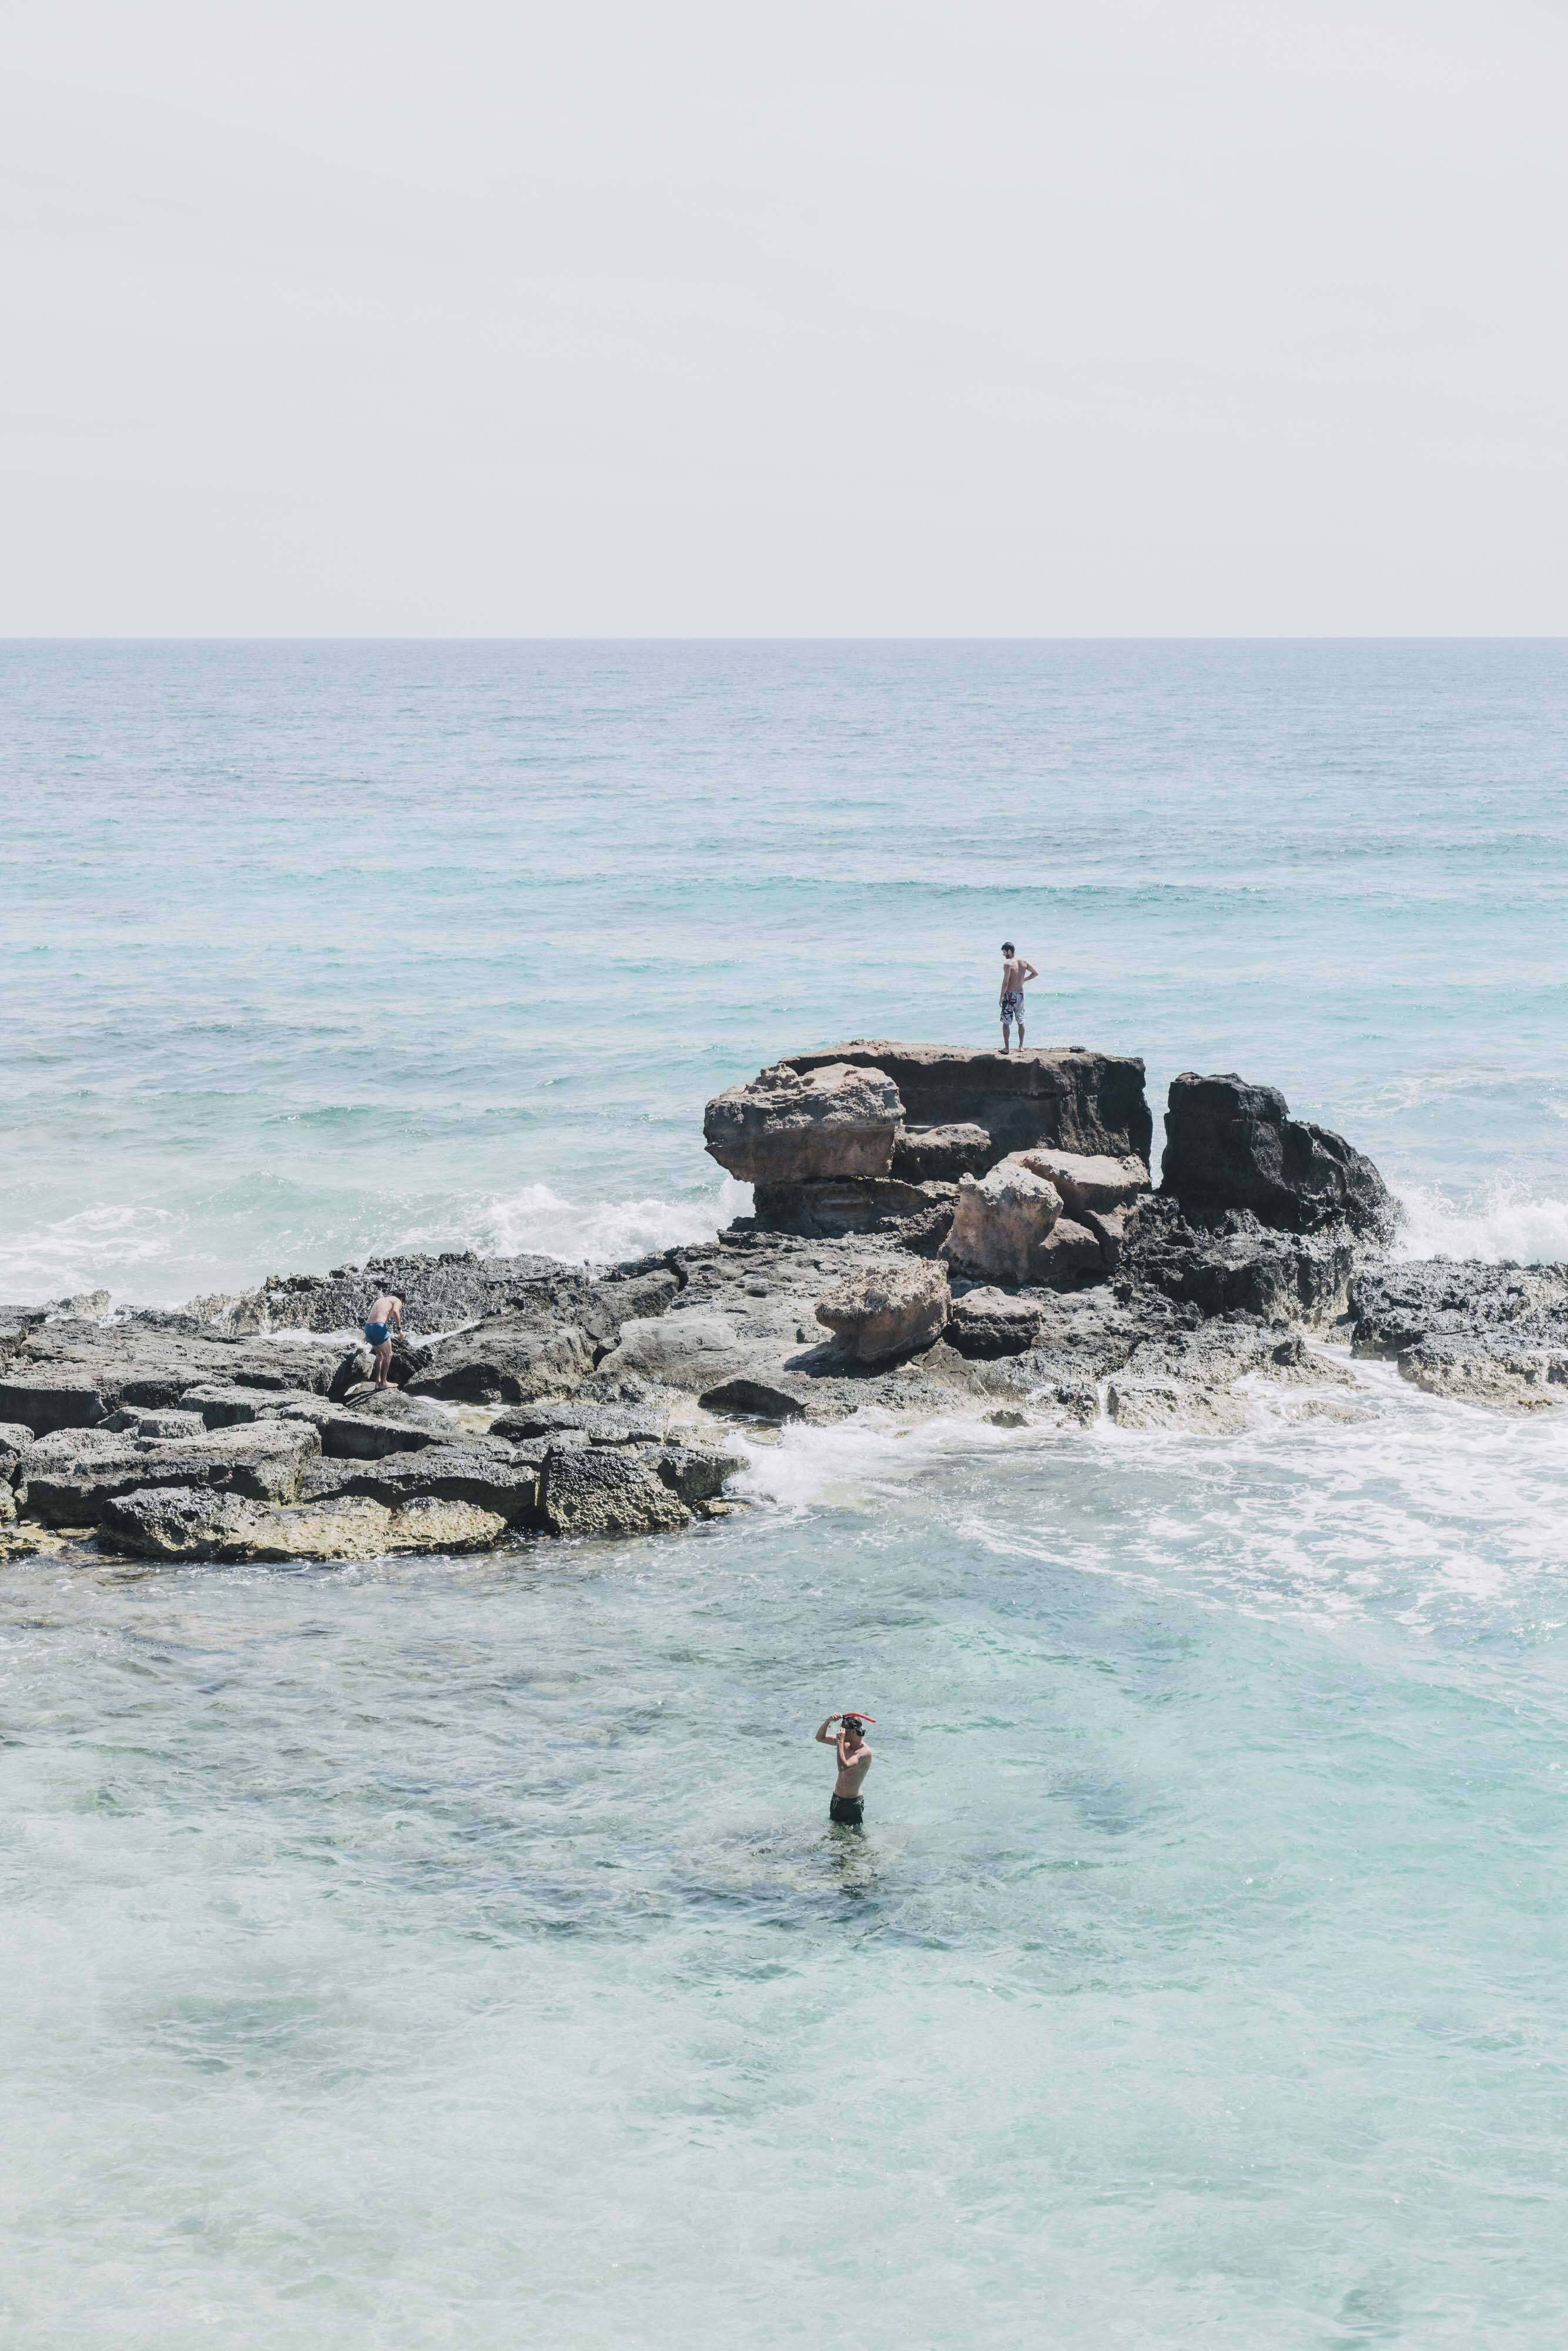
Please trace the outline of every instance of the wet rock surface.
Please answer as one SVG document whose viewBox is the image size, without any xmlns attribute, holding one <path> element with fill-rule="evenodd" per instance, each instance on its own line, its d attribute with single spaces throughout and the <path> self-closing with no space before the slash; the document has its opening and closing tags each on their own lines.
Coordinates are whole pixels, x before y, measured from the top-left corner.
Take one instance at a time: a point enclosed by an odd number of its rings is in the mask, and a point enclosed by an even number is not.
<svg viewBox="0 0 1568 2351">
<path fill-rule="evenodd" d="M 1456 1261 L 1440 1259 L 1365 1269 L 1350 1282 L 1347 1326 L 1355 1355 L 1395 1360 L 1401 1375 L 1430 1395 L 1525 1411 L 1568 1402 L 1568 1268 Z"/>
</svg>

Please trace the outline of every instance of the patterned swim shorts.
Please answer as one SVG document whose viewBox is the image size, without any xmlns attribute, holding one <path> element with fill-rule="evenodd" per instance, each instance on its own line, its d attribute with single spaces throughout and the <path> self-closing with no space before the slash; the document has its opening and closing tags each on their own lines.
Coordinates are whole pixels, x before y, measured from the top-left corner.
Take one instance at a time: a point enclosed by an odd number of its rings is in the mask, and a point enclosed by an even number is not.
<svg viewBox="0 0 1568 2351">
<path fill-rule="evenodd" d="M 1009 990 L 1003 993 L 1000 1003 L 1000 1018 L 1004 1026 L 1016 1019 L 1021 1027 L 1024 1020 L 1024 998 L 1021 990 Z"/>
</svg>

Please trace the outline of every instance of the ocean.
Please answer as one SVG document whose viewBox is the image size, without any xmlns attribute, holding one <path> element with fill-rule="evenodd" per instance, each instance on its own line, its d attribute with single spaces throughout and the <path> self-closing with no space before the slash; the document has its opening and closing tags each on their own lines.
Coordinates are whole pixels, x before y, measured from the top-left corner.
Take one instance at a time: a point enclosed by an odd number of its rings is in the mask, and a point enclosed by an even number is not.
<svg viewBox="0 0 1568 2351">
<path fill-rule="evenodd" d="M 1567 1414 L 1518 1419 L 1427 1397 L 1368 1364 L 1344 1425 L 1271 1392 L 1228 1438 L 857 1419 L 751 1443 L 745 1515 L 673 1540 L 348 1568 L 6 1569 L 0 1575 L 6 2151 L 0 2314 L 16 2344 L 670 2346 L 711 2325 L 748 2345 L 1012 2346 L 1557 2346 L 1568 2324 L 1568 2056 L 1560 1991 L 1568 1800 Z M 1557 643 L 11 644 L 0 647 L 0 775 L 8 802 L 0 1299 L 26 1303 L 89 1290 L 160 1305 L 395 1247 L 613 1257 L 708 1234 L 749 1201 L 702 1153 L 703 1101 L 788 1050 L 859 1035 L 990 1043 L 1001 938 L 1036 963 L 1029 1040 L 1143 1053 L 1156 1118 L 1177 1071 L 1239 1069 L 1372 1154 L 1403 1202 L 1406 1252 L 1568 1258 L 1563 931 L 1568 648 Z M 818 1719 L 852 1703 L 877 1716 L 864 1838 L 829 1835 Z"/>
</svg>

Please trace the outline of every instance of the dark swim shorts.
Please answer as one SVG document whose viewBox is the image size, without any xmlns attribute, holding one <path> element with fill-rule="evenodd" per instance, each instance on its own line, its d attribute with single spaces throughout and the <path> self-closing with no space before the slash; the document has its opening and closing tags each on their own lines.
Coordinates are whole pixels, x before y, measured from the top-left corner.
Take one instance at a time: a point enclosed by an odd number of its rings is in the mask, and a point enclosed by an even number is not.
<svg viewBox="0 0 1568 2351">
<path fill-rule="evenodd" d="M 832 1823 L 858 1827 L 863 1824 L 863 1797 L 843 1797 L 834 1794 L 830 1802 L 830 1819 Z"/>
<path fill-rule="evenodd" d="M 382 1322 L 367 1322 L 364 1326 L 364 1334 L 368 1342 L 373 1346 L 378 1346 L 384 1343 L 390 1335 L 389 1326 Z"/>
</svg>

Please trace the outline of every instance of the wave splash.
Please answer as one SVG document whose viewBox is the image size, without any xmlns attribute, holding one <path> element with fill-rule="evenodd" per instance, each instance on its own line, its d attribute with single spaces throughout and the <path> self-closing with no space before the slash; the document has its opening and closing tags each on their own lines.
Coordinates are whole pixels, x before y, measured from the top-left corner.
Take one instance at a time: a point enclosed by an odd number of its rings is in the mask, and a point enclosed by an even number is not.
<svg viewBox="0 0 1568 2351">
<path fill-rule="evenodd" d="M 1446 1257 L 1494 1262 L 1546 1263 L 1568 1260 L 1568 1198 L 1535 1196 L 1507 1176 L 1496 1178 L 1482 1190 L 1458 1201 L 1431 1187 L 1407 1186 L 1397 1195 L 1403 1216 L 1396 1244 L 1396 1255 L 1404 1259 Z"/>
</svg>

